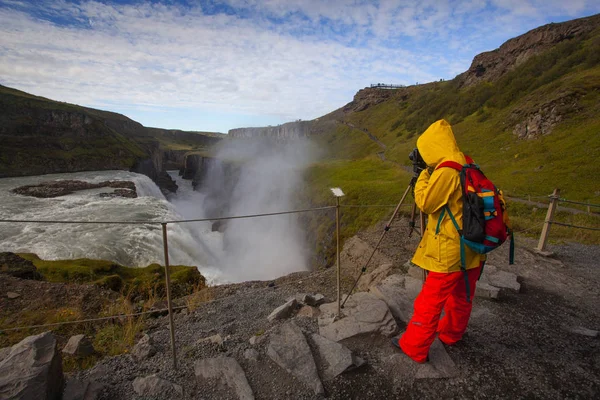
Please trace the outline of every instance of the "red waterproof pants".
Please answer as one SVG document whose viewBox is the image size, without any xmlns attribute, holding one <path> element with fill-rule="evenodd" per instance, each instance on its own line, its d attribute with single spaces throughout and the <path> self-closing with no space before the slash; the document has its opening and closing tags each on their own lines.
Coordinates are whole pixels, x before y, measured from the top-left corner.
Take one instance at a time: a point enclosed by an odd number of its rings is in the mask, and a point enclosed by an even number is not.
<svg viewBox="0 0 600 400">
<path fill-rule="evenodd" d="M 443 273 L 429 272 L 422 289 L 414 303 L 414 314 L 407 326 L 406 332 L 402 336 L 399 343 L 404 353 L 417 362 L 425 362 L 431 345 L 437 332 L 441 341 L 446 344 L 451 345 L 459 341 L 466 330 L 472 309 L 472 300 L 482 267 L 478 267 L 467 271 L 471 298 L 471 302 L 467 302 L 464 272 Z M 444 310 L 445 316 L 440 320 L 441 311 Z"/>
</svg>

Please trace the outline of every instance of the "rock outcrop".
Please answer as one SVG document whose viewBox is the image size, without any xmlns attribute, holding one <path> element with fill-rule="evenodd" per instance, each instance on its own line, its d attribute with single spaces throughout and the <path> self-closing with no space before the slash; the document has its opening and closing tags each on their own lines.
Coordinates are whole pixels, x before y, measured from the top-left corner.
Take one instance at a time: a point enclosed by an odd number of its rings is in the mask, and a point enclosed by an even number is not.
<svg viewBox="0 0 600 400">
<path fill-rule="evenodd" d="M 63 390 L 64 379 L 62 368 L 62 359 L 56 348 L 57 342 L 52 332 L 47 332 L 34 336 L 30 336 L 13 346 L 8 354 L 4 354 L 4 359 L 0 361 L 0 399 L 33 399 L 48 400 L 61 399 Z"/>
<path fill-rule="evenodd" d="M 338 320 L 337 317 L 337 303 L 331 303 L 320 305 L 321 315 L 318 320 L 319 326 L 319 334 L 333 341 L 338 341 L 365 333 L 378 333 L 386 336 L 390 336 L 397 332 L 398 328 L 395 320 L 386 303 L 371 293 L 362 292 L 358 292 L 348 298 L 343 311 L 344 316 Z"/>
<path fill-rule="evenodd" d="M 229 130 L 229 137 L 238 139 L 242 138 L 246 139 L 251 138 L 266 138 L 278 140 L 284 140 L 295 139 L 309 136 L 311 131 L 312 123 L 311 121 L 295 121 L 276 126 L 260 127 L 238 128 Z"/>
<path fill-rule="evenodd" d="M 481 53 L 474 58 L 469 70 L 457 76 L 460 87 L 472 86 L 483 81 L 493 82 L 534 56 L 554 46 L 558 43 L 591 32 L 600 25 L 600 14 L 591 17 L 578 19 L 558 24 L 551 23 L 532 30 L 515 38 L 509 40 L 493 51 Z"/>
<path fill-rule="evenodd" d="M 300 328 L 292 322 L 285 322 L 276 333 L 272 335 L 267 352 L 268 356 L 276 363 L 310 387 L 316 395 L 324 393 L 324 389 L 318 374 L 316 365 L 309 346 Z"/>
<path fill-rule="evenodd" d="M 26 279 L 40 280 L 42 277 L 33 263 L 11 252 L 2 252 L 0 255 L 0 274 L 9 275 L 17 278 Z"/>
<path fill-rule="evenodd" d="M 134 183 L 130 181 L 107 181 L 96 183 L 74 180 L 58 180 L 54 181 L 45 182 L 35 185 L 30 185 L 18 187 L 12 190 L 13 193 L 40 198 L 52 198 L 67 195 L 82 190 L 102 188 L 115 188 L 114 194 L 119 197 L 136 198 L 137 194 L 136 187 Z"/>
</svg>

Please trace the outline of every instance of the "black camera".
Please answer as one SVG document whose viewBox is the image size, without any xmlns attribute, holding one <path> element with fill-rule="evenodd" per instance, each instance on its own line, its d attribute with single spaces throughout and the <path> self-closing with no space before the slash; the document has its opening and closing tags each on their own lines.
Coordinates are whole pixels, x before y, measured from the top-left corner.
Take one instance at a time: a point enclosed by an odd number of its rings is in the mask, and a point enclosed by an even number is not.
<svg viewBox="0 0 600 400">
<path fill-rule="evenodd" d="M 422 172 L 420 171 L 422 171 L 427 168 L 427 165 L 420 154 L 417 148 L 415 148 L 410 152 L 409 157 L 413 164 L 413 171 L 416 177 L 417 176 Z"/>
</svg>

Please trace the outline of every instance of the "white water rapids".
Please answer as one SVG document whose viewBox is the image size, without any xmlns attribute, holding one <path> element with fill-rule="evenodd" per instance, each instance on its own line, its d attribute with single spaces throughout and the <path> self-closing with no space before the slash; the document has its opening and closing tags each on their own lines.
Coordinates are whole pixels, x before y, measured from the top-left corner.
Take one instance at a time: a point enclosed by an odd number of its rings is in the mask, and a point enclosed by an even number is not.
<svg viewBox="0 0 600 400">
<path fill-rule="evenodd" d="M 192 191 L 190 181 L 184 181 L 175 173 L 170 173 L 176 179 L 180 189 L 170 202 L 166 200 L 157 186 L 146 176 L 124 171 L 100 171 L 0 179 L 0 219 L 23 220 L 84 221 L 139 221 L 158 222 L 203 217 L 201 210 L 202 194 Z M 43 259 L 62 259 L 87 258 L 112 260 L 123 265 L 140 267 L 153 263 L 164 264 L 161 224 L 126 225 L 86 224 L 0 223 L 0 251 L 33 252 Z M 169 260 L 172 265 L 196 265 L 209 282 L 215 283 L 234 280 L 219 264 L 218 260 L 222 258 L 222 233 L 211 231 L 211 222 L 168 224 Z M 38 198 L 14 194 L 9 191 L 20 186 L 62 179 L 96 182 L 111 180 L 126 180 L 135 182 L 138 198 L 102 198 L 98 194 L 102 192 L 113 192 L 110 188 L 86 190 L 55 198 Z M 178 210 L 178 205 L 184 205 L 183 211 Z"/>
</svg>

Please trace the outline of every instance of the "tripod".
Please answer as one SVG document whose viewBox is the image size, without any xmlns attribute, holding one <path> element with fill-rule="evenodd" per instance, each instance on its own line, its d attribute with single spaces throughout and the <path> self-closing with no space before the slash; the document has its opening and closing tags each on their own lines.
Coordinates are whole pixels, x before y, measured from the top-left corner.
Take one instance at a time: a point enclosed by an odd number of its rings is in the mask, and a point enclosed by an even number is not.
<svg viewBox="0 0 600 400">
<path fill-rule="evenodd" d="M 388 223 L 385 225 L 384 230 L 371 254 L 354 283 L 348 295 L 341 305 L 342 308 L 352 293 L 360 279 L 366 270 L 375 253 L 378 249 L 385 235 L 389 230 L 392 222 L 395 218 L 408 193 L 413 190 L 418 176 L 416 175 L 412 177 L 410 182 L 394 211 Z M 410 238 L 415 227 L 416 211 L 416 204 L 414 204 L 412 208 L 411 216 L 409 236 Z M 421 210 L 420 212 L 420 233 L 422 237 L 425 224 L 425 216 Z M 423 279 L 425 279 L 425 270 L 423 270 Z"/>
</svg>

